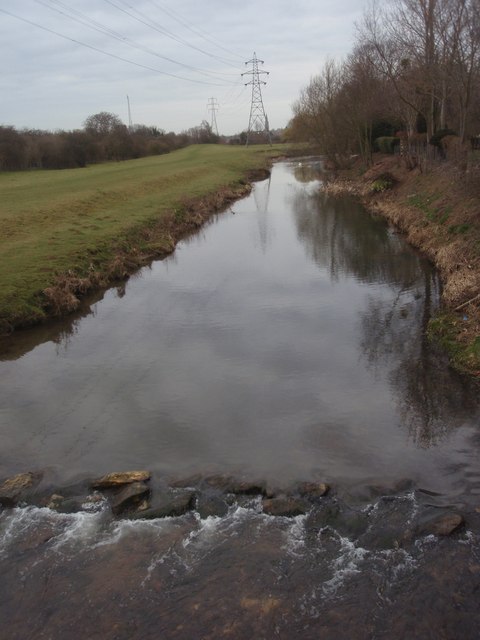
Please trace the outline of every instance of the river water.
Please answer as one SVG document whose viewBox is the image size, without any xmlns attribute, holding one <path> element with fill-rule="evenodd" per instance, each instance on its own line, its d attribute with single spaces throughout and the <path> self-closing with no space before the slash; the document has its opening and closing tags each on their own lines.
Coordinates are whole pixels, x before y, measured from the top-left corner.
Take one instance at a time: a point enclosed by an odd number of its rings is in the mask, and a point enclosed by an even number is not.
<svg viewBox="0 0 480 640">
<path fill-rule="evenodd" d="M 183 516 L 144 521 L 113 518 L 106 502 L 76 513 L 58 513 L 39 504 L 0 511 L 0 637 L 6 639 L 47 638 L 353 638 L 480 638 L 480 468 L 480 406 L 477 388 L 451 371 L 445 360 L 425 339 L 424 330 L 439 302 L 440 282 L 433 268 L 383 221 L 369 216 L 352 198 L 328 198 L 321 190 L 321 163 L 316 159 L 276 163 L 270 179 L 257 183 L 251 195 L 215 217 L 198 233 L 182 241 L 173 255 L 87 302 L 76 317 L 13 335 L 0 341 L 0 477 L 39 469 L 52 493 L 112 470 L 149 469 L 154 487 L 208 474 L 228 474 L 245 479 L 260 479 L 278 493 L 301 481 L 329 482 L 332 491 L 299 517 L 267 516 L 257 495 L 231 500 L 222 515 L 204 516 L 194 510 Z M 467 523 L 449 537 L 422 534 L 421 521 L 445 510 L 461 513 Z"/>
</svg>

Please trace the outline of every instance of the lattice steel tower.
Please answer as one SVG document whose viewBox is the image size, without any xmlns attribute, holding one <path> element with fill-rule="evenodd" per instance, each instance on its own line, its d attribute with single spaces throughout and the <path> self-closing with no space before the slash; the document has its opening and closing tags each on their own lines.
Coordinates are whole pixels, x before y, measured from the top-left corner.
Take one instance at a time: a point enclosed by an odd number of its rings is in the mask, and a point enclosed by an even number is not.
<svg viewBox="0 0 480 640">
<path fill-rule="evenodd" d="M 269 143 L 271 144 L 271 138 L 269 128 L 268 118 L 265 112 L 262 96 L 261 89 L 262 84 L 266 85 L 266 82 L 260 79 L 260 76 L 264 74 L 269 75 L 268 71 L 259 70 L 258 65 L 264 64 L 264 60 L 258 60 L 254 51 L 253 58 L 244 64 L 252 66 L 251 70 L 241 74 L 243 78 L 244 75 L 251 75 L 252 79 L 244 86 L 252 85 L 252 94 L 250 115 L 246 141 L 247 146 L 252 133 L 258 133 L 263 132 L 267 135 Z"/>
<path fill-rule="evenodd" d="M 216 112 L 219 108 L 216 98 L 211 97 L 207 105 L 211 115 L 211 121 L 210 123 L 212 132 L 219 136 L 216 116 Z"/>
</svg>

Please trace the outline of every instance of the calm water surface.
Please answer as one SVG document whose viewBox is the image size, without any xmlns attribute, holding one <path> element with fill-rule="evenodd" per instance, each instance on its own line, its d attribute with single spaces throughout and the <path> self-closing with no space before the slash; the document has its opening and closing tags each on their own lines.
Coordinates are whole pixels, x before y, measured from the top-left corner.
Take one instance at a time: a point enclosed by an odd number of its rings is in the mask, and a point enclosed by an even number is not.
<svg viewBox="0 0 480 640">
<path fill-rule="evenodd" d="M 152 265 L 84 309 L 78 318 L 9 337 L 0 343 L 0 476 L 40 468 L 57 485 L 115 470 L 148 468 L 160 482 L 206 472 L 261 478 L 280 489 L 298 480 L 327 480 L 334 490 L 323 506 L 294 519 L 265 516 L 258 501 L 232 504 L 226 516 L 202 519 L 198 514 L 143 523 L 112 520 L 107 508 L 96 513 L 62 514 L 34 507 L 0 513 L 0 562 L 3 566 L 0 626 L 1 638 L 274 638 L 477 638 L 480 634 L 477 602 L 480 585 L 478 536 L 480 420 L 478 390 L 449 370 L 444 359 L 425 341 L 424 328 L 439 302 L 440 284 L 434 269 L 382 221 L 369 216 L 352 199 L 331 199 L 322 194 L 318 161 L 277 163 L 269 180 L 256 184 L 253 193 L 179 245 L 174 255 Z M 466 515 L 468 525 L 452 538 L 416 537 L 397 542 L 423 508 L 453 507 Z"/>
</svg>

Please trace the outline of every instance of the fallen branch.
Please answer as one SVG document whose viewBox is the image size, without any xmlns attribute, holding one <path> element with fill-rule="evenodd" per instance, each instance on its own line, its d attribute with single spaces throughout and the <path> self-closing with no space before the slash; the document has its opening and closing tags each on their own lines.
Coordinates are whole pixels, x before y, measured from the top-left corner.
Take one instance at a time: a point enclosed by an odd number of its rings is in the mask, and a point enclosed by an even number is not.
<svg viewBox="0 0 480 640">
<path fill-rule="evenodd" d="M 454 311 L 458 311 L 464 307 L 477 300 L 480 299 L 480 294 L 478 294 L 471 299 L 463 303 L 455 308 Z"/>
</svg>

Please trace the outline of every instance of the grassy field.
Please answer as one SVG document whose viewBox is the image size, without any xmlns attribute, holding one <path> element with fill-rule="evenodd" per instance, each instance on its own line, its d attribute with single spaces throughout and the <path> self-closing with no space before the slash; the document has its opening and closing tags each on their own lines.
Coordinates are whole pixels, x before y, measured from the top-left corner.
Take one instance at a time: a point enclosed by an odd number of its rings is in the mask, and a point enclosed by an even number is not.
<svg viewBox="0 0 480 640">
<path fill-rule="evenodd" d="M 0 331 L 41 320 L 49 310 L 43 291 L 55 283 L 62 274 L 68 273 L 83 277 L 94 268 L 101 271 L 113 259 L 120 246 L 125 247 L 140 230 L 159 223 L 187 200 L 198 200 L 223 189 L 238 186 L 249 171 L 267 167 L 271 155 L 279 155 L 279 150 L 266 147 L 234 147 L 211 145 L 196 145 L 166 155 L 116 163 L 109 163 L 73 170 L 0 173 Z"/>
</svg>

